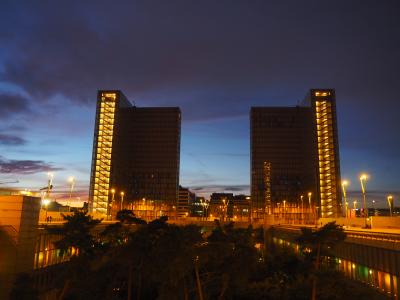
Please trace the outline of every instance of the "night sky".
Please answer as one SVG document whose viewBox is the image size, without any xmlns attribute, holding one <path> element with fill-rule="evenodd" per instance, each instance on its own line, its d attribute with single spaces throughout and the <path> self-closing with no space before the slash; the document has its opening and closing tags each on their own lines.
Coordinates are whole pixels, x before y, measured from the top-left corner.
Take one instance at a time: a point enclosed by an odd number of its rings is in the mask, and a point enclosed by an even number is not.
<svg viewBox="0 0 400 300">
<path fill-rule="evenodd" d="M 67 189 L 67 178 L 72 175 L 77 178 L 77 189 L 83 201 L 87 197 L 91 158 L 96 96 L 97 89 L 120 89 L 138 106 L 179 106 L 182 112 L 181 169 L 180 182 L 200 194 L 221 191 L 239 193 L 249 193 L 250 171 L 249 111 L 251 106 L 293 106 L 303 99 L 309 88 L 336 88 L 342 177 L 351 180 L 350 197 L 360 200 L 358 176 L 363 170 L 371 175 L 367 185 L 368 201 L 376 200 L 383 206 L 385 194 L 392 193 L 400 202 L 400 132 L 400 1 L 349 1 L 248 1 L 91 1 L 23 1 L 1 1 L 0 8 L 0 182 L 19 180 L 19 184 L 4 184 L 0 185 L 37 189 L 46 185 L 48 171 L 54 171 L 54 187 L 61 192 Z"/>
</svg>

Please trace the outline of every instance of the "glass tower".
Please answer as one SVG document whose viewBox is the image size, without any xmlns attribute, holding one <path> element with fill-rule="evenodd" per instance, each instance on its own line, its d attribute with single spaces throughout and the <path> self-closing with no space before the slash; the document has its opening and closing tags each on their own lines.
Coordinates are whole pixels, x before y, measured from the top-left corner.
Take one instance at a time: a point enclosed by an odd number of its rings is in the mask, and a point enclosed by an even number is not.
<svg viewBox="0 0 400 300">
<path fill-rule="evenodd" d="M 157 208 L 158 213 L 167 214 L 171 207 L 177 204 L 179 180 L 180 136 L 181 117 L 179 107 L 139 107 L 133 106 L 120 91 L 99 91 L 98 95 L 95 126 L 89 202 L 89 211 L 107 216 L 111 213 L 111 208 L 120 209 L 123 205 L 133 207 L 134 202 L 141 202 L 145 198 L 145 203 Z"/>
<path fill-rule="evenodd" d="M 251 192 L 252 214 L 254 218 L 262 218 L 265 213 L 270 213 L 272 208 L 278 209 L 284 205 L 296 208 L 306 207 L 310 213 L 316 214 L 322 217 L 337 217 L 341 211 L 341 194 L 338 141 L 336 117 L 335 94 L 333 89 L 311 89 L 301 105 L 294 107 L 252 107 L 250 115 L 251 131 Z"/>
</svg>

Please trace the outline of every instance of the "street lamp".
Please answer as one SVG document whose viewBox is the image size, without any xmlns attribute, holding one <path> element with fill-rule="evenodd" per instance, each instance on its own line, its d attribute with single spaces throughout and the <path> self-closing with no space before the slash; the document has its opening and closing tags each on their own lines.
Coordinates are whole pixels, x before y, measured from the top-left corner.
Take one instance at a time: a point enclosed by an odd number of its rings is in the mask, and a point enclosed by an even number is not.
<svg viewBox="0 0 400 300">
<path fill-rule="evenodd" d="M 372 203 L 373 215 L 376 215 L 375 202 L 375 200 L 372 200 Z"/>
<path fill-rule="evenodd" d="M 390 211 L 390 215 L 392 218 L 393 214 L 393 197 L 392 195 L 388 195 L 387 198 L 388 203 Z"/>
<path fill-rule="evenodd" d="M 311 198 L 312 194 L 310 191 L 308 194 L 309 205 L 310 213 L 311 211 Z"/>
<path fill-rule="evenodd" d="M 225 198 L 221 201 L 223 201 L 223 220 L 225 220 L 225 216 L 227 219 L 227 208 L 229 204 L 229 200 L 230 202 L 229 198 L 227 201 L 226 198 Z"/>
<path fill-rule="evenodd" d="M 111 211 L 113 202 L 114 202 L 115 191 L 114 187 L 112 190 L 111 188 L 111 194 L 112 196 L 111 201 L 108 206 L 108 209 L 107 216 L 111 216 Z"/>
<path fill-rule="evenodd" d="M 200 204 L 202 208 L 202 216 L 201 221 L 204 217 L 205 212 L 204 211 L 205 207 L 203 201 L 203 199 L 200 199 Z"/>
<path fill-rule="evenodd" d="M 353 203 L 354 213 L 354 217 L 356 217 L 357 202 L 357 200 L 354 200 Z"/>
<path fill-rule="evenodd" d="M 142 198 L 143 204 L 143 215 L 145 219 L 147 218 L 147 214 L 146 203 L 146 198 L 144 197 Z M 155 218 L 156 216 L 155 206 L 154 209 Z"/>
<path fill-rule="evenodd" d="M 366 202 L 366 182 L 368 178 L 368 176 L 367 174 L 363 174 L 360 176 L 361 190 L 362 188 L 363 202 L 364 215 L 365 221 L 365 227 L 367 227 L 368 210 Z"/>
<path fill-rule="evenodd" d="M 124 209 L 123 208 L 124 193 L 122 190 L 120 193 L 121 199 L 120 206 L 120 210 Z"/>
<path fill-rule="evenodd" d="M 46 196 L 49 200 L 50 198 L 50 193 L 52 189 L 53 185 L 52 184 L 54 176 L 54 174 L 50 172 L 47 173 L 48 179 L 48 184 L 46 193 L 48 194 Z"/>
<path fill-rule="evenodd" d="M 222 221 L 224 221 L 225 217 L 225 207 L 226 199 L 221 200 L 223 201 L 223 210 Z"/>
<path fill-rule="evenodd" d="M 347 180 L 343 180 L 342 183 L 343 196 L 345 205 L 345 217 L 347 217 L 347 201 L 346 188 L 349 184 L 349 182 Z"/>
<path fill-rule="evenodd" d="M 72 197 L 73 187 L 74 189 L 75 183 L 75 178 L 73 177 L 69 177 L 68 181 L 70 184 L 70 193 L 69 197 L 68 210 L 70 213 L 70 208 Z"/>
<path fill-rule="evenodd" d="M 304 203 L 303 198 L 304 196 L 302 195 L 300 196 L 301 200 L 301 218 L 303 222 L 304 220 Z"/>
<path fill-rule="evenodd" d="M 286 200 L 283 200 L 283 216 L 285 222 L 286 214 Z"/>
<path fill-rule="evenodd" d="M 208 220 L 208 209 L 210 202 L 205 200 L 204 202 L 205 214 L 205 219 Z"/>
<path fill-rule="evenodd" d="M 47 213 L 48 209 L 47 208 L 50 202 L 51 202 L 50 199 L 45 198 L 43 199 L 42 200 L 42 206 L 46 207 L 45 208 L 45 219 L 47 223 Z"/>
</svg>

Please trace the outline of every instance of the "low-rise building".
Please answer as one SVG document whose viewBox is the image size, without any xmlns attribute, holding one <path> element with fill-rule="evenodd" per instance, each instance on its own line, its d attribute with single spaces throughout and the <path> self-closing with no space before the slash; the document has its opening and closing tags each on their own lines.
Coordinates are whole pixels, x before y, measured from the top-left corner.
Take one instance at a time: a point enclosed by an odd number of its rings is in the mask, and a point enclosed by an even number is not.
<svg viewBox="0 0 400 300">
<path fill-rule="evenodd" d="M 189 216 L 189 209 L 190 203 L 192 203 L 196 200 L 195 194 L 188 189 L 181 186 L 179 186 L 179 193 L 177 205 L 177 209 L 176 213 L 177 217 L 185 217 Z"/>
</svg>

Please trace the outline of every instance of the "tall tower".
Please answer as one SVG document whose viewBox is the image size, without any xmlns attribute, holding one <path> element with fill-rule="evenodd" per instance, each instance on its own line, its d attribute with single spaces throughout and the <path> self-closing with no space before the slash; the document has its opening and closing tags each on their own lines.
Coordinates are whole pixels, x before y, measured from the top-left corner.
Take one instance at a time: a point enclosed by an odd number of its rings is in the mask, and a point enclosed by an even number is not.
<svg viewBox="0 0 400 300">
<path fill-rule="evenodd" d="M 338 135 L 336 109 L 335 89 L 312 89 L 306 98 L 307 104 L 311 105 L 314 122 L 314 136 L 317 155 L 318 166 L 317 171 L 317 179 L 318 200 L 320 207 L 320 217 L 336 217 L 340 215 L 342 210 L 340 169 Z"/>
<path fill-rule="evenodd" d="M 311 89 L 301 106 L 291 107 L 252 107 L 250 115 L 251 129 L 251 197 L 253 218 L 262 218 L 264 213 L 270 211 L 269 207 L 276 208 L 283 203 L 299 207 L 302 198 L 306 199 L 310 194 L 310 212 L 315 213 L 322 217 L 335 217 L 341 214 L 341 194 L 338 139 L 335 100 L 335 93 L 333 89 Z"/>
<path fill-rule="evenodd" d="M 91 175 L 89 197 L 89 211 L 101 214 L 107 214 L 109 201 L 110 189 L 110 179 L 112 168 L 113 148 L 116 132 L 116 127 L 118 123 L 118 113 L 121 107 L 130 107 L 131 105 L 121 91 L 114 90 L 98 92 L 95 122 L 94 136 L 92 158 Z"/>
<path fill-rule="evenodd" d="M 181 115 L 178 107 L 137 107 L 132 105 L 120 91 L 100 91 L 98 95 L 93 151 L 90 192 L 90 211 L 104 215 L 110 213 L 110 208 L 113 204 L 119 208 L 124 205 L 142 202 L 148 206 L 157 207 L 158 214 L 168 214 L 172 207 L 177 205 L 179 180 L 180 140 Z M 124 195 L 123 203 L 121 195 Z"/>
</svg>

